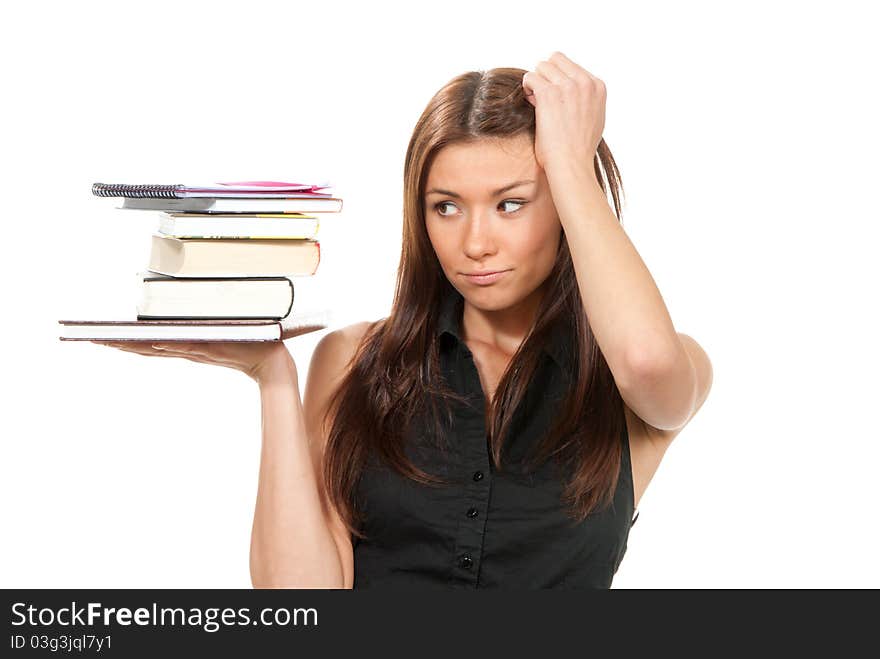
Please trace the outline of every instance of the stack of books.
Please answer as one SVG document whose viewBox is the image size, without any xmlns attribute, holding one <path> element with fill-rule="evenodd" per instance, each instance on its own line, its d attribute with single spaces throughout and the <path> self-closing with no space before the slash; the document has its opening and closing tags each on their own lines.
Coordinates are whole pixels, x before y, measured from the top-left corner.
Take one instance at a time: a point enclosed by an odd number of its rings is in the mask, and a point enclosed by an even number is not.
<svg viewBox="0 0 880 659">
<path fill-rule="evenodd" d="M 267 181 L 252 181 L 203 185 L 142 185 L 94 183 L 92 193 L 99 197 L 123 197 L 122 210 L 160 211 L 158 228 L 151 237 L 149 262 L 138 276 L 141 285 L 135 320 L 59 320 L 62 330 L 61 340 L 179 341 L 280 341 L 286 336 L 324 329 L 331 321 L 333 312 L 318 299 L 302 299 L 297 282 L 315 276 L 320 260 L 319 217 L 342 210 L 342 200 L 325 191 L 328 186 Z"/>
</svg>

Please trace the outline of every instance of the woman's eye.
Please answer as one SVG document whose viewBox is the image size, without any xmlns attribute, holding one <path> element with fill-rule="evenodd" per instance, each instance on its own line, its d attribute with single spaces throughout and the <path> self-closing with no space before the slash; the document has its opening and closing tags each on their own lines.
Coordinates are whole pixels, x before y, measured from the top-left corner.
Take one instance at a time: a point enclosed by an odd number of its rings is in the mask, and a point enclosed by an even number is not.
<svg viewBox="0 0 880 659">
<path fill-rule="evenodd" d="M 517 212 L 527 202 L 512 200 L 503 200 L 498 206 L 503 207 L 508 204 L 512 204 L 518 207 L 510 211 L 502 211 L 511 214 Z M 437 203 L 434 207 L 435 211 L 442 216 L 446 216 L 446 213 L 442 212 L 442 208 L 448 205 L 452 205 L 452 202 L 444 201 Z"/>
<path fill-rule="evenodd" d="M 508 211 L 511 213 L 518 211 L 523 205 L 524 207 L 525 202 L 513 200 L 506 200 L 502 201 L 500 205 L 503 206 L 506 204 L 513 204 L 519 206 L 512 211 Z"/>
<path fill-rule="evenodd" d="M 448 202 L 444 201 L 445 202 L 440 202 L 434 206 L 435 211 L 439 213 L 441 215 L 445 215 L 445 213 L 441 212 L 440 211 L 441 207 L 443 207 L 452 202 Z"/>
</svg>

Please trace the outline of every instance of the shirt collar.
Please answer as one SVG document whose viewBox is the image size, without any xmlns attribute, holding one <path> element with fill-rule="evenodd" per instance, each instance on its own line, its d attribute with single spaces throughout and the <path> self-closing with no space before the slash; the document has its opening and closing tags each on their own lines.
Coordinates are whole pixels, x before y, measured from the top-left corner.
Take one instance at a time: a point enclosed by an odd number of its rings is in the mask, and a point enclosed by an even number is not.
<svg viewBox="0 0 880 659">
<path fill-rule="evenodd" d="M 460 343 L 464 343 L 462 329 L 463 297 L 457 291 L 453 290 L 444 294 L 441 300 L 436 326 L 436 332 L 438 337 L 448 334 L 452 336 Z M 573 336 L 571 330 L 563 323 L 558 323 L 550 332 L 548 341 L 542 346 L 542 350 L 551 357 L 563 372 L 567 373 L 571 362 Z"/>
</svg>

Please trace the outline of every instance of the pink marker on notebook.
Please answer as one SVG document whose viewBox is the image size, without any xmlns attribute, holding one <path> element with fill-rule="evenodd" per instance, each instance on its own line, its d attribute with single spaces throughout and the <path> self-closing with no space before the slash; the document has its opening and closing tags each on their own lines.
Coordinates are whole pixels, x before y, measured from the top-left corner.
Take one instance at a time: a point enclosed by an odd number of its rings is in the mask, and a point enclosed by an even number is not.
<svg viewBox="0 0 880 659">
<path fill-rule="evenodd" d="M 298 187 L 303 188 L 307 187 L 314 188 L 320 188 L 329 187 L 326 185 L 317 185 L 296 183 L 269 181 L 247 181 L 243 182 L 226 182 L 218 183 L 217 185 L 231 186 L 266 187 Z"/>
</svg>

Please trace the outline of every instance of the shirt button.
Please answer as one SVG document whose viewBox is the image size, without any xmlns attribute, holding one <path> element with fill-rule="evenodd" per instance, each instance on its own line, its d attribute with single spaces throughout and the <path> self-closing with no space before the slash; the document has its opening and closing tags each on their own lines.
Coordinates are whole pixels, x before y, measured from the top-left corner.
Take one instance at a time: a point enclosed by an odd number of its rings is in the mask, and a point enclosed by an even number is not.
<svg viewBox="0 0 880 659">
<path fill-rule="evenodd" d="M 473 480 L 476 481 L 480 481 L 483 477 L 483 473 L 480 471 L 476 471 L 473 475 Z"/>
<path fill-rule="evenodd" d="M 472 507 L 467 511 L 467 515 L 469 518 L 473 518 L 478 515 L 478 511 L 476 508 Z"/>
<path fill-rule="evenodd" d="M 470 569 L 473 563 L 471 556 L 468 554 L 462 554 L 459 558 L 458 562 L 459 566 L 465 569 Z"/>
</svg>

